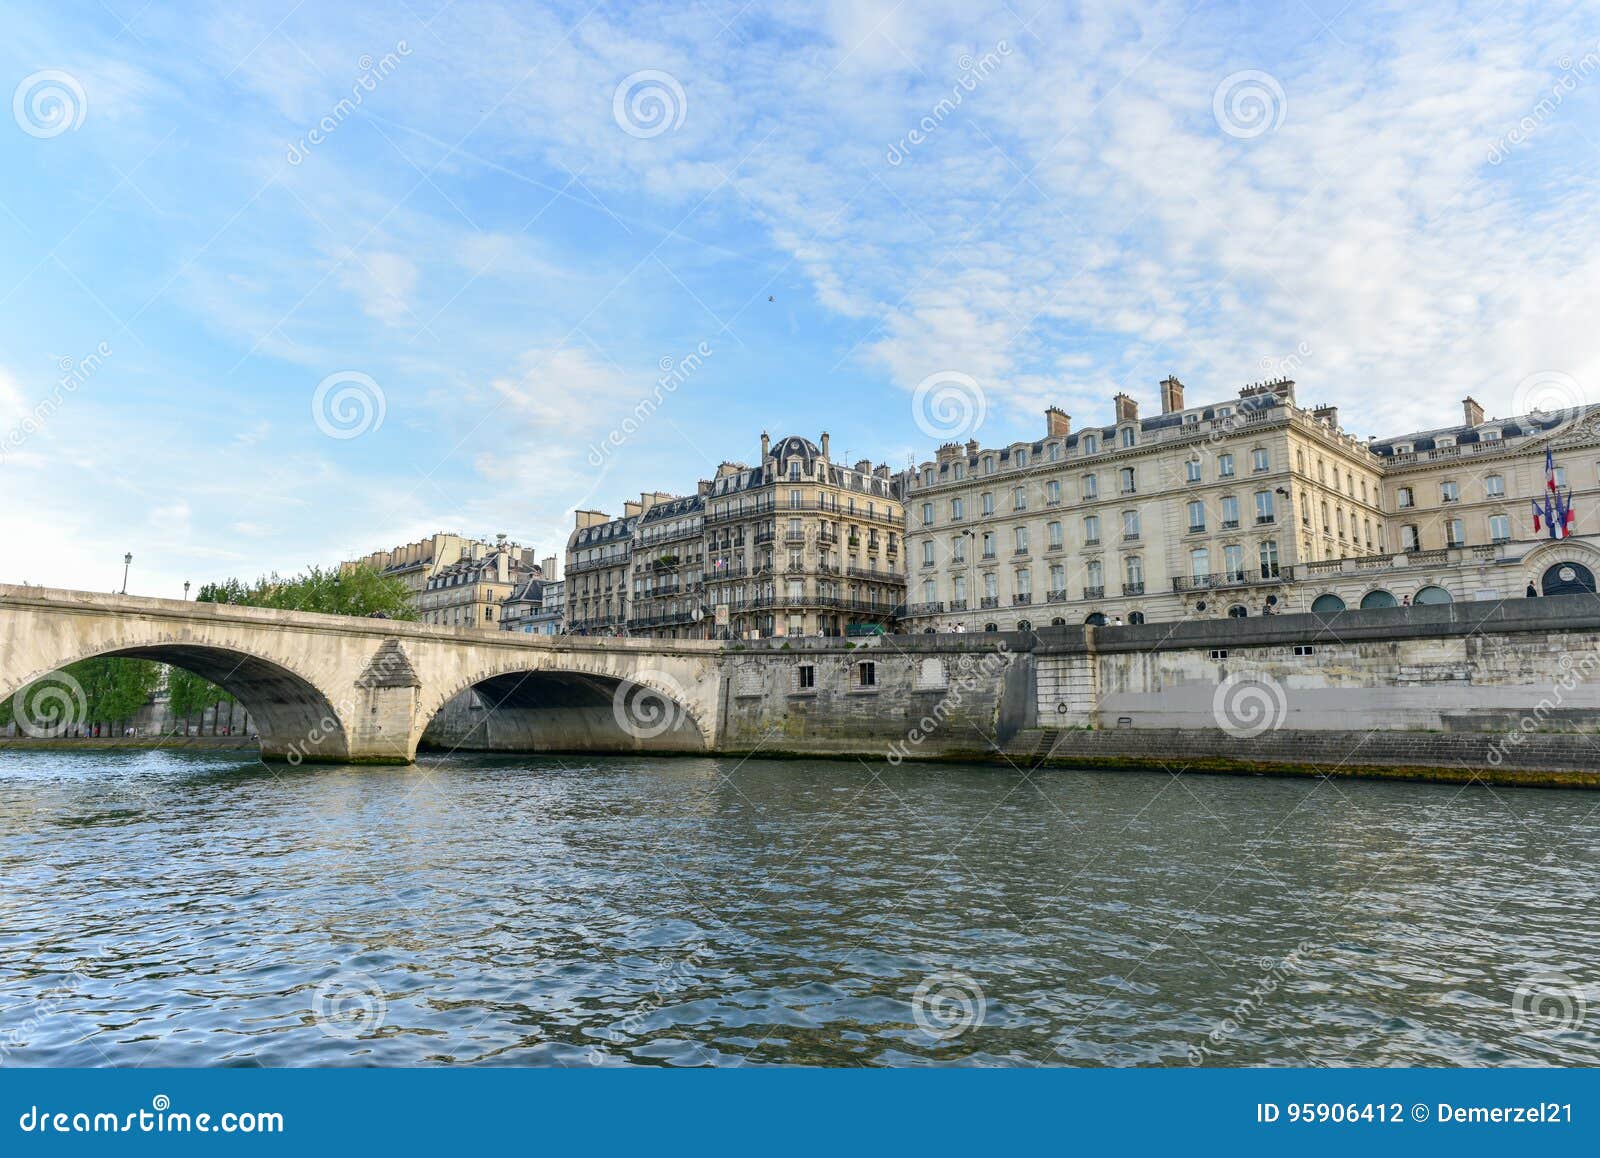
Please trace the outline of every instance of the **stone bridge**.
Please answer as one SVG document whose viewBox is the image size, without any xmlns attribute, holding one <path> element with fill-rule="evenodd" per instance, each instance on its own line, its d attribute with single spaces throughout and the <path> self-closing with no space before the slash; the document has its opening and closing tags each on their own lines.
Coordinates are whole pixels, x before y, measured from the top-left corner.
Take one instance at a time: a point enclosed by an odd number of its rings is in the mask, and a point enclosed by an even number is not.
<svg viewBox="0 0 1600 1158">
<path fill-rule="evenodd" d="M 97 656 L 120 656 L 157 661 L 194 672 L 236 696 L 255 720 L 264 757 L 300 762 L 406 763 L 413 760 L 424 732 L 446 704 L 470 689 L 485 708 L 481 721 L 496 732 L 493 746 L 527 750 L 704 751 L 713 747 L 720 724 L 719 644 L 713 642 L 538 636 L 508 632 L 462 631 L 414 623 L 0 584 L 0 698 L 45 680 L 35 691 L 81 717 L 81 693 L 60 672 L 69 664 Z M 457 733 L 462 746 L 489 747 Z"/>
</svg>

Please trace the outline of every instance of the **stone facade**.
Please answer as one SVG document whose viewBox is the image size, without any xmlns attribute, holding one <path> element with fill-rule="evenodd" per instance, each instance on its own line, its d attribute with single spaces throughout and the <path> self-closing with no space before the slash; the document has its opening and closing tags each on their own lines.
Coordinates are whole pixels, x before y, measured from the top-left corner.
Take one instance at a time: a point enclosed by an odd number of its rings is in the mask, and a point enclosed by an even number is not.
<svg viewBox="0 0 1600 1158">
<path fill-rule="evenodd" d="M 1167 622 L 1186 618 L 1255 615 L 1347 606 L 1509 597 L 1576 563 L 1576 589 L 1593 588 L 1594 499 L 1600 499 L 1600 444 L 1593 421 L 1600 408 L 1486 421 L 1475 401 L 1464 401 L 1464 425 L 1367 442 L 1342 430 L 1334 406 L 1300 407 L 1289 379 L 1248 386 L 1233 400 L 1189 407 L 1176 377 L 1161 382 L 1162 415 L 1141 420 L 1133 398 L 1117 396 L 1115 424 L 1074 433 L 1064 412 L 1049 410 L 1044 438 L 985 450 L 977 442 L 947 445 L 905 477 L 909 630 L 1012 630 L 1076 624 Z M 1543 490 L 1545 445 L 1552 445 L 1579 515 L 1574 537 L 1555 544 L 1534 534 L 1528 499 Z"/>
<path fill-rule="evenodd" d="M 763 433 L 759 466 L 726 461 L 689 496 L 644 495 L 617 521 L 600 512 L 581 511 L 567 550 L 569 629 L 671 638 L 757 639 L 778 636 L 835 636 L 882 630 L 893 623 L 904 602 L 901 542 L 904 520 L 899 481 L 884 465 L 861 460 L 850 466 L 833 462 L 826 432 L 818 444 L 794 435 L 773 442 Z"/>
</svg>

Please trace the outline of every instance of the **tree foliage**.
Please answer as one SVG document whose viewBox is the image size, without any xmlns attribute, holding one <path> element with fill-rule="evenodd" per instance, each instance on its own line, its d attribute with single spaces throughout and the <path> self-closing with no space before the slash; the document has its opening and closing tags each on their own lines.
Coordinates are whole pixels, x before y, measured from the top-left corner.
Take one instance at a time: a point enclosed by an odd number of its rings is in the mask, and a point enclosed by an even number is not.
<svg viewBox="0 0 1600 1158">
<path fill-rule="evenodd" d="M 303 573 L 287 578 L 274 573 L 248 586 L 235 578 L 202 586 L 197 597 L 200 601 L 356 616 L 382 615 L 396 620 L 415 620 L 417 614 L 410 601 L 409 592 L 400 580 L 382 575 L 370 567 L 326 568 L 310 565 Z"/>
<path fill-rule="evenodd" d="M 162 666 L 154 662 L 116 657 L 98 657 L 77 662 L 47 676 L 0 704 L 0 727 L 15 720 L 18 705 L 28 705 L 31 723 L 40 727 L 73 729 L 97 725 L 122 725 L 131 720 L 148 701 L 160 682 Z M 72 689 L 70 694 L 50 696 L 34 695 L 48 686 Z"/>
</svg>

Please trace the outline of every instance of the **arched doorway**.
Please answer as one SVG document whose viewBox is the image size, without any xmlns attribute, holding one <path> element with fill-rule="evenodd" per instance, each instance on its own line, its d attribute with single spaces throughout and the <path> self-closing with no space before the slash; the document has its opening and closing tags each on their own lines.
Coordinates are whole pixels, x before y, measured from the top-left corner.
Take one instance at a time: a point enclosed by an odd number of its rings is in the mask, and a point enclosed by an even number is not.
<svg viewBox="0 0 1600 1158">
<path fill-rule="evenodd" d="M 1107 617 L 1102 613 L 1097 611 L 1089 614 L 1085 620 L 1085 625 L 1096 626 L 1105 626 L 1107 622 Z"/>
<path fill-rule="evenodd" d="M 985 624 L 983 629 L 985 633 L 993 633 L 998 631 L 998 627 L 996 623 L 991 622 Z"/>
<path fill-rule="evenodd" d="M 1054 617 L 1051 622 L 1051 627 L 1062 627 L 1066 626 L 1066 620 L 1062 617 Z"/>
<path fill-rule="evenodd" d="M 1412 601 L 1414 605 L 1433 605 L 1448 604 L 1453 602 L 1453 598 L 1448 590 L 1436 585 L 1429 585 L 1418 590 Z"/>
<path fill-rule="evenodd" d="M 1228 616 L 1234 618 L 1243 618 L 1248 617 L 1249 613 L 1247 607 L 1241 604 L 1232 605 L 1228 610 Z"/>
<path fill-rule="evenodd" d="M 1379 609 L 1396 607 L 1398 602 L 1392 593 L 1383 589 L 1376 589 L 1365 594 L 1360 602 L 1360 609 Z"/>
<path fill-rule="evenodd" d="M 1548 596 L 1596 592 L 1596 583 L 1592 570 L 1574 561 L 1553 565 L 1544 572 L 1541 581 L 1541 590 L 1543 595 Z"/>
<path fill-rule="evenodd" d="M 1314 600 L 1311 606 L 1311 611 L 1316 614 L 1325 615 L 1338 614 L 1346 609 L 1346 604 L 1340 596 L 1330 593 L 1325 593 Z"/>
</svg>

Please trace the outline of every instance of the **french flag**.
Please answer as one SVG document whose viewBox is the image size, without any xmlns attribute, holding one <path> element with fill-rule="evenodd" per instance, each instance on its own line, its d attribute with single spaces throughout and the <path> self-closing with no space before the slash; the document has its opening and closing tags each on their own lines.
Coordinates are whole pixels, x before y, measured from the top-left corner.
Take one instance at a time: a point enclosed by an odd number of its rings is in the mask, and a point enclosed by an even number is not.
<svg viewBox="0 0 1600 1158">
<path fill-rule="evenodd" d="M 1546 473 L 1546 487 L 1553 495 L 1557 490 L 1557 486 L 1552 447 L 1547 446 L 1545 469 Z"/>
<path fill-rule="evenodd" d="M 1538 501 L 1531 501 L 1533 513 L 1533 532 L 1536 536 L 1543 529 L 1542 512 Z"/>
<path fill-rule="evenodd" d="M 1561 537 L 1565 538 L 1570 536 L 1573 532 L 1575 521 L 1575 512 L 1573 508 L 1570 489 L 1564 499 L 1558 498 L 1558 504 L 1561 520 Z"/>
</svg>

